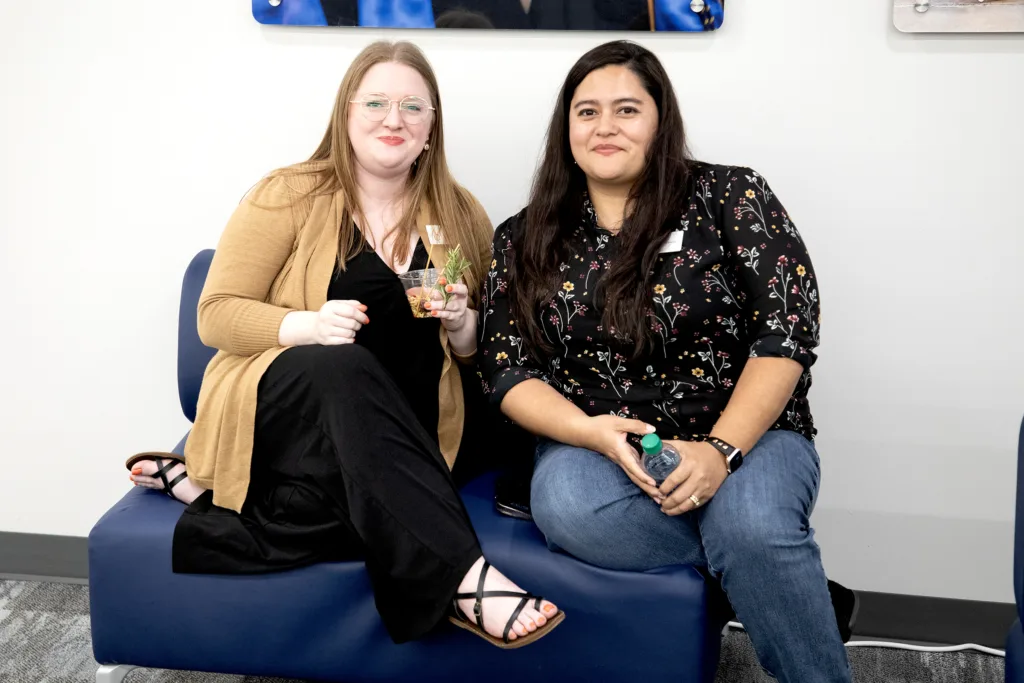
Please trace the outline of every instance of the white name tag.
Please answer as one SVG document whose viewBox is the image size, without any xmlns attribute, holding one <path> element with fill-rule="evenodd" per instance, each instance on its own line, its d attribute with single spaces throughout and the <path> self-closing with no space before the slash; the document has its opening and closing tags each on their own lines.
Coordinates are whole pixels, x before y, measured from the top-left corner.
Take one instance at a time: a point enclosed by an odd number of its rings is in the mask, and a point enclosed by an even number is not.
<svg viewBox="0 0 1024 683">
<path fill-rule="evenodd" d="M 443 237 L 440 225 L 427 225 L 426 228 L 428 239 L 431 245 L 441 245 L 445 243 Z"/>
<path fill-rule="evenodd" d="M 681 230 L 677 230 L 670 233 L 661 247 L 659 253 L 676 252 L 681 251 L 682 248 L 685 231 Z"/>
</svg>

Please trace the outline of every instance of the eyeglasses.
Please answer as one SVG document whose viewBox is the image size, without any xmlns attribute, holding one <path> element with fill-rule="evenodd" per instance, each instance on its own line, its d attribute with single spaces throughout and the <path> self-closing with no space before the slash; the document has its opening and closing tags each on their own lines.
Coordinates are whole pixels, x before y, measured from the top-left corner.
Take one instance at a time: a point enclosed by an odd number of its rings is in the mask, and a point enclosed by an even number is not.
<svg viewBox="0 0 1024 683">
<path fill-rule="evenodd" d="M 385 95 L 375 93 L 366 95 L 359 99 L 350 101 L 353 104 L 357 104 L 364 117 L 369 120 L 375 122 L 383 121 L 390 113 L 392 104 L 397 102 L 401 118 L 408 124 L 416 124 L 425 121 L 434 109 L 425 99 L 415 96 L 408 96 L 400 100 L 392 100 Z"/>
</svg>

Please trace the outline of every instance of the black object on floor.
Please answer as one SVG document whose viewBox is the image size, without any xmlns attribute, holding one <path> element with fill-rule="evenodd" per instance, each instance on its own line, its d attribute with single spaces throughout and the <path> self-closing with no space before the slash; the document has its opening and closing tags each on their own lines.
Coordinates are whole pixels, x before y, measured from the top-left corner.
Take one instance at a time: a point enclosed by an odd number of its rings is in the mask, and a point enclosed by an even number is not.
<svg viewBox="0 0 1024 683">
<path fill-rule="evenodd" d="M 496 481 L 495 496 L 495 505 L 498 512 L 504 515 L 525 520 L 532 520 L 530 501 L 531 470 L 521 467 L 513 467 L 502 473 Z"/>
<path fill-rule="evenodd" d="M 859 614 L 860 600 L 856 592 L 834 581 L 828 580 L 828 586 L 840 634 L 844 643 L 849 642 Z"/>
<path fill-rule="evenodd" d="M 849 642 L 859 614 L 860 600 L 856 592 L 832 580 L 828 580 L 828 587 L 840 634 L 844 643 Z M 727 600 L 723 600 L 726 620 L 727 622 L 736 620 L 736 616 Z"/>
</svg>

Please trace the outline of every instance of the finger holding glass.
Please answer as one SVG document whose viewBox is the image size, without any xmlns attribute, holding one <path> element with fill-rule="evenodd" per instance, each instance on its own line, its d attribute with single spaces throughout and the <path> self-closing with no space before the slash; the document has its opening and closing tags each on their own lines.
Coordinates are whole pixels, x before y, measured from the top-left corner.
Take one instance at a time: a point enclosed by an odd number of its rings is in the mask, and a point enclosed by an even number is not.
<svg viewBox="0 0 1024 683">
<path fill-rule="evenodd" d="M 432 317 L 440 319 L 445 328 L 450 332 L 458 331 L 466 324 L 468 317 L 468 287 L 462 283 L 450 284 L 443 276 L 438 280 L 437 287 L 431 290 L 430 299 L 424 305 Z"/>
</svg>

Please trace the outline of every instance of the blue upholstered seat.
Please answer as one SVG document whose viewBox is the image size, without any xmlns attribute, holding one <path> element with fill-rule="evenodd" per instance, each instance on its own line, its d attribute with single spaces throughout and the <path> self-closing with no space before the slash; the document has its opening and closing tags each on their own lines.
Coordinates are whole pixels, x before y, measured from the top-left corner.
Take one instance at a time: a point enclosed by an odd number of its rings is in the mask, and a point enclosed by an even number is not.
<svg viewBox="0 0 1024 683">
<path fill-rule="evenodd" d="M 94 654 L 100 663 L 337 681 L 447 681 L 582 681 L 711 682 L 718 661 L 720 626 L 708 618 L 708 591 L 700 574 L 691 567 L 673 567 L 645 573 L 616 572 L 597 568 L 549 551 L 534 524 L 497 515 L 493 505 L 494 474 L 488 474 L 464 487 L 463 496 L 487 557 L 513 580 L 556 601 L 567 613 L 566 621 L 547 637 L 526 648 L 506 652 L 447 624 L 424 640 L 397 646 L 390 641 L 376 612 L 364 565 L 358 562 L 321 564 L 297 570 L 253 576 L 216 576 L 173 574 L 170 569 L 172 530 L 184 507 L 157 492 L 140 489 L 130 491 L 101 518 L 89 536 L 91 613 Z M 202 371 L 213 352 L 201 344 L 195 330 L 195 307 L 213 252 L 205 251 L 196 256 L 185 275 L 179 326 L 179 393 L 184 413 L 193 419 Z"/>
</svg>

